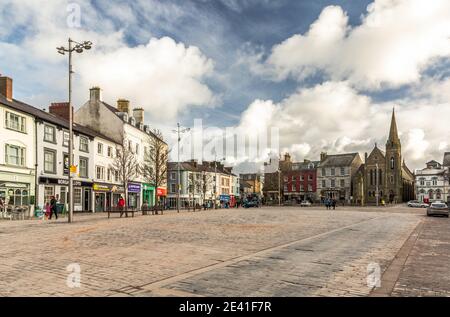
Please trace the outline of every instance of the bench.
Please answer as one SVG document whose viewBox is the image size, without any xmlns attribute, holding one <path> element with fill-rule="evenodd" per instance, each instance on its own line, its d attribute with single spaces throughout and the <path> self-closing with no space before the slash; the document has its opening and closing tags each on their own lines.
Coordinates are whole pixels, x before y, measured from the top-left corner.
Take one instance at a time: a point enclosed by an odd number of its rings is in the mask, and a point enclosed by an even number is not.
<svg viewBox="0 0 450 317">
<path fill-rule="evenodd" d="M 127 216 L 128 218 L 128 213 L 131 213 L 132 215 L 132 217 L 134 217 L 135 209 L 133 208 L 129 208 L 129 207 L 125 209 L 124 207 L 112 207 L 110 208 L 109 208 L 107 212 L 108 212 L 108 218 L 110 218 L 110 214 L 113 213 L 120 213 L 120 217 L 122 217 L 124 213 L 126 218 Z"/>
<path fill-rule="evenodd" d="M 162 215 L 164 210 L 162 206 L 159 207 L 155 206 L 152 207 L 144 206 L 140 209 L 142 209 L 142 213 L 143 215 L 147 215 L 150 211 L 152 215 L 159 214 L 158 212 L 159 212 L 160 210 Z"/>
</svg>

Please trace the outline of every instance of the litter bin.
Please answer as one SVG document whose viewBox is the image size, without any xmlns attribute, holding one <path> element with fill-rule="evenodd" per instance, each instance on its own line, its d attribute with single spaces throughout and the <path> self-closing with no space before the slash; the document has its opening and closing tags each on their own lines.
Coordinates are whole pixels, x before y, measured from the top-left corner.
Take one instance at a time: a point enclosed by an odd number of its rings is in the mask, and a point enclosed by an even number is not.
<svg viewBox="0 0 450 317">
<path fill-rule="evenodd" d="M 56 205 L 57 213 L 60 215 L 64 215 L 66 212 L 65 204 L 61 203 L 57 203 Z"/>
<path fill-rule="evenodd" d="M 36 207 L 35 213 L 35 217 L 41 219 L 44 217 L 44 211 L 38 207 L 37 209 Z"/>
</svg>

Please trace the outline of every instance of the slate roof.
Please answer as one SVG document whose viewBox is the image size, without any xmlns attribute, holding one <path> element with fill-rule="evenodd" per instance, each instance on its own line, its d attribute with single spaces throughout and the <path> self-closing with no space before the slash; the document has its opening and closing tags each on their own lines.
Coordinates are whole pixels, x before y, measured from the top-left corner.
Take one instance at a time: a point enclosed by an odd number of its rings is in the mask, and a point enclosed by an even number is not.
<svg viewBox="0 0 450 317">
<path fill-rule="evenodd" d="M 334 166 L 340 167 L 343 166 L 350 166 L 351 164 L 358 154 L 359 153 L 347 153 L 345 154 L 331 155 L 327 155 L 327 156 L 324 161 L 321 162 L 319 166 L 321 167 Z"/>
<path fill-rule="evenodd" d="M 32 116 L 41 120 L 64 128 L 69 129 L 69 121 L 63 118 L 47 112 L 25 103 L 14 99 L 11 101 L 7 100 L 4 96 L 0 94 L 0 103 L 7 107 L 15 110 Z M 79 133 L 92 137 L 100 137 L 109 141 L 116 143 L 116 142 L 108 137 L 101 134 L 87 127 L 74 123 L 73 126 L 73 131 Z"/>
<path fill-rule="evenodd" d="M 106 108 L 115 114 L 119 117 L 119 111 L 116 107 L 112 106 L 107 103 L 103 101 L 100 101 L 101 103 L 105 105 Z M 166 142 L 157 136 L 150 130 L 149 129 L 149 134 L 151 135 L 155 138 L 167 144 Z M 136 126 L 134 126 L 129 123 L 130 122 L 123 122 L 129 125 L 134 127 L 135 128 L 141 130 Z M 122 118 L 121 119 L 122 121 Z"/>
</svg>

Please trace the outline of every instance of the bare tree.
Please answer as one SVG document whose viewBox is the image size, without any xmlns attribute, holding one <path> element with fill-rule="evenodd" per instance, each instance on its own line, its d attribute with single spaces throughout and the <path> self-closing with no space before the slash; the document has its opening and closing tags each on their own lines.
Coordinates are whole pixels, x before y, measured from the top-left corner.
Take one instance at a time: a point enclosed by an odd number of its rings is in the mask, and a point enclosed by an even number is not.
<svg viewBox="0 0 450 317">
<path fill-rule="evenodd" d="M 116 154 L 112 163 L 111 168 L 118 173 L 119 179 L 122 183 L 124 187 L 125 193 L 125 200 L 128 196 L 128 182 L 135 178 L 140 172 L 140 167 L 135 154 L 132 150 L 130 143 L 122 131 L 121 138 L 121 145 L 116 146 Z"/>
<path fill-rule="evenodd" d="M 169 156 L 169 152 L 168 147 L 163 138 L 162 132 L 156 129 L 152 131 L 152 135 L 149 135 L 145 143 L 146 143 L 144 154 L 144 160 L 141 166 L 142 171 L 144 178 L 148 183 L 153 185 L 156 189 L 167 184 L 167 165 Z M 157 197 L 156 203 L 158 206 L 159 200 L 158 195 Z"/>
<path fill-rule="evenodd" d="M 214 174 L 208 171 L 203 171 L 201 177 L 201 193 L 203 198 L 203 202 L 207 201 L 206 200 L 206 196 L 208 192 L 212 193 L 214 185 Z"/>
</svg>

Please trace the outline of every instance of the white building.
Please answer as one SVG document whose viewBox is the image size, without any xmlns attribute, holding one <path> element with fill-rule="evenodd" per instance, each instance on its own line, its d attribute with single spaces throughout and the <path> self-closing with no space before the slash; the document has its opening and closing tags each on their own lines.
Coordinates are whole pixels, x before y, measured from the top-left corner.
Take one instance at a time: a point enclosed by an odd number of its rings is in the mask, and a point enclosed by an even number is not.
<svg viewBox="0 0 450 317">
<path fill-rule="evenodd" d="M 110 139 L 108 139 L 104 136 L 97 135 L 94 140 L 94 171 L 93 176 L 94 182 L 93 186 L 94 208 L 96 212 L 104 211 L 111 207 L 117 206 L 119 198 L 125 194 L 125 190 L 119 178 L 118 171 L 114 170 L 113 166 L 117 148 L 121 146 Z"/>
<path fill-rule="evenodd" d="M 15 206 L 30 206 L 29 212 L 32 216 L 35 197 L 35 181 L 36 175 L 35 166 L 36 156 L 34 143 L 36 138 L 34 117 L 27 111 L 31 106 L 13 99 L 13 92 L 12 79 L 7 77 L 0 77 L 0 185 L 0 199 L 8 205 Z"/>
<path fill-rule="evenodd" d="M 149 126 L 144 125 L 144 110 L 141 108 L 136 108 L 131 111 L 129 100 L 119 99 L 116 108 L 102 101 L 100 88 L 96 87 L 90 89 L 90 97 L 89 101 L 79 108 L 74 115 L 74 120 L 79 124 L 87 127 L 107 137 L 117 144 L 122 144 L 122 139 L 125 138 L 127 145 L 135 154 L 139 164 L 144 163 L 145 151 L 152 150 L 147 148 L 149 143 L 148 139 L 157 137 L 150 130 Z M 140 207 L 145 200 L 151 205 L 156 201 L 156 195 L 164 200 L 167 194 L 167 187 L 165 183 L 157 188 L 152 184 L 147 183 L 143 175 L 139 175 L 134 179 L 128 181 L 128 185 L 126 189 L 128 196 L 126 199 L 128 205 L 134 207 Z"/>
<path fill-rule="evenodd" d="M 450 201 L 450 197 L 449 192 L 450 188 L 449 181 L 449 172 L 448 168 L 433 160 L 426 163 L 426 168 L 416 171 L 415 175 L 416 191 L 416 196 L 419 201 L 423 202 L 446 201 Z"/>
</svg>

